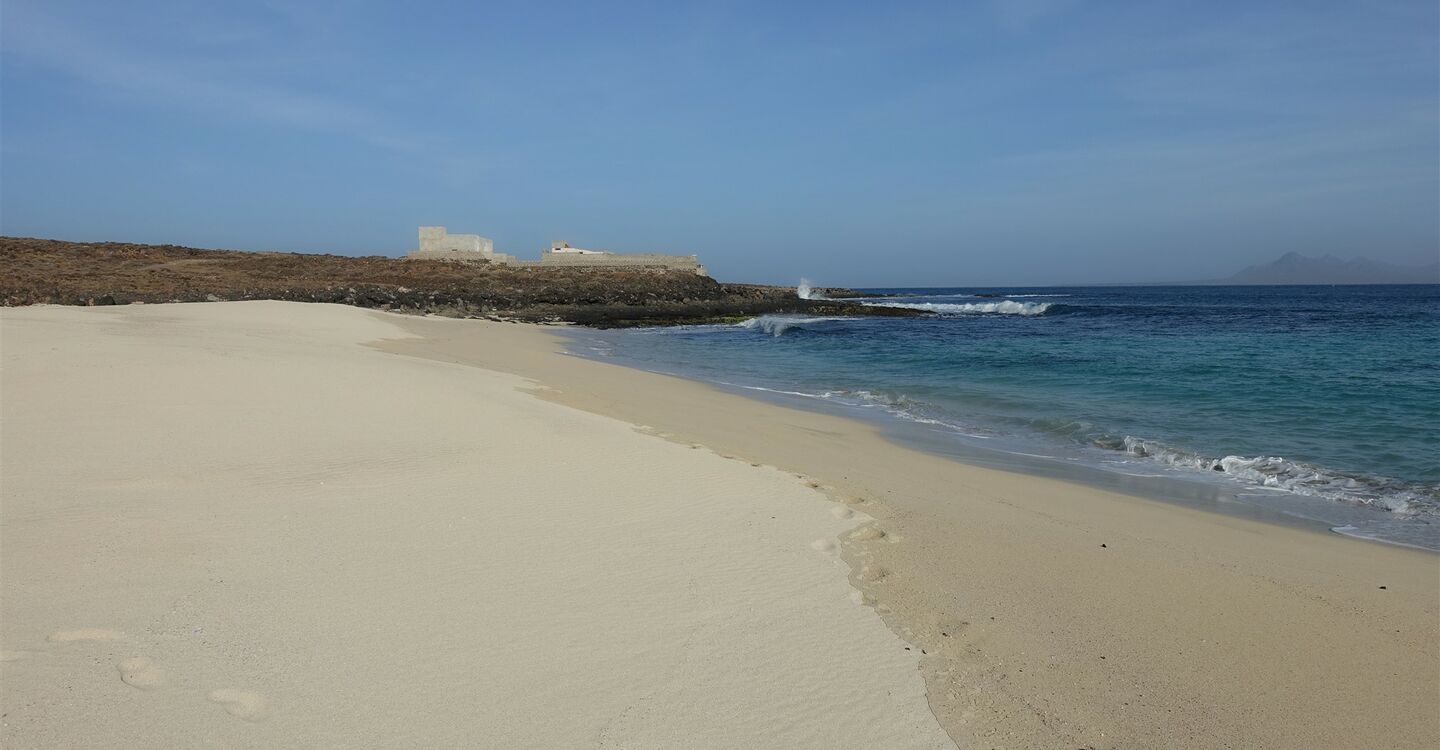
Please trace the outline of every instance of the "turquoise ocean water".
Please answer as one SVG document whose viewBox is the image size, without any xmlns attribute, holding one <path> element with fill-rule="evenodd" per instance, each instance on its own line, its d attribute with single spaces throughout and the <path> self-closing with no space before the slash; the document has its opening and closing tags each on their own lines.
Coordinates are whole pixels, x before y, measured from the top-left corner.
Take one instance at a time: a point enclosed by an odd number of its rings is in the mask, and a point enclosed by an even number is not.
<svg viewBox="0 0 1440 750">
<path fill-rule="evenodd" d="M 846 319 L 772 315 L 738 324 L 577 333 L 575 352 L 697 379 L 773 399 L 880 420 L 900 439 L 966 460 L 1077 479 L 1134 492 L 1322 523 L 1342 533 L 1440 550 L 1440 285 L 1320 287 L 1152 287 L 880 289 L 869 303 L 911 307 L 931 313 L 923 318 Z"/>
</svg>

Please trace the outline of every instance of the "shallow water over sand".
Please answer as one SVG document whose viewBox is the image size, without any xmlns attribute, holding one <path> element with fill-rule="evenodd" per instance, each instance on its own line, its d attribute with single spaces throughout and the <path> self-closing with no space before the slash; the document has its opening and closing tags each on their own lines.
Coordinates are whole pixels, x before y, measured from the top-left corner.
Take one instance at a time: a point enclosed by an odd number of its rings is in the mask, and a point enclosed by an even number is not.
<svg viewBox="0 0 1440 750">
<path fill-rule="evenodd" d="M 1169 287 L 871 290 L 886 296 L 869 304 L 901 305 L 936 313 L 920 319 L 765 317 L 740 324 L 583 333 L 575 351 L 825 408 L 879 416 L 928 449 L 1042 473 L 1089 476 L 1100 470 L 1113 482 L 1160 488 L 1183 480 L 1191 488 L 1151 489 L 1141 494 L 1204 495 L 1213 503 L 1237 503 L 1327 524 L 1340 532 L 1440 550 L 1440 321 L 1440 285 L 1338 287 Z"/>
</svg>

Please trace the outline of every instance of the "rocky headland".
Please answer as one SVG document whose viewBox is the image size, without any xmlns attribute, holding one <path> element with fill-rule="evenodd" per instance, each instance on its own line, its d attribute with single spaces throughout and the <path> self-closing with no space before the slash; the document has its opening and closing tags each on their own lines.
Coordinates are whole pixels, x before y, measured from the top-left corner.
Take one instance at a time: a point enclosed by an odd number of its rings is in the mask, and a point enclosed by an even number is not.
<svg viewBox="0 0 1440 750">
<path fill-rule="evenodd" d="M 765 314 L 914 316 L 914 310 L 865 306 L 837 299 L 864 295 L 848 289 L 817 289 L 829 299 L 800 299 L 792 287 L 720 283 L 710 277 L 659 268 L 534 268 L 375 256 L 355 257 L 318 254 L 215 250 L 112 242 L 90 243 L 0 236 L 0 300 L 6 307 L 38 304 L 95 305 L 246 300 L 275 300 L 334 303 L 412 313 L 539 322 L 566 322 L 603 327 L 721 322 Z"/>
</svg>

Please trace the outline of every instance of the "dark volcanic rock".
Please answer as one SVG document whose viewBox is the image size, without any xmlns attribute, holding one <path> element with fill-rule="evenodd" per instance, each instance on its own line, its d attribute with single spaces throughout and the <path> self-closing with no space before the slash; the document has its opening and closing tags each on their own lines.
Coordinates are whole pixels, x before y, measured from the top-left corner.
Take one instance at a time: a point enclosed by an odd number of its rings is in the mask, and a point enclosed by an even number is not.
<svg viewBox="0 0 1440 750">
<path fill-rule="evenodd" d="M 565 321 L 600 326 L 624 326 L 717 321 L 767 313 L 792 312 L 832 315 L 916 315 L 916 311 L 866 307 L 824 300 L 800 300 L 792 288 L 723 284 L 703 275 L 657 268 L 527 268 L 493 264 L 269 252 L 245 252 L 120 243 L 77 243 L 53 240 L 4 237 L 0 239 L 0 298 L 6 306 L 41 304 L 85 305 L 263 299 L 344 304 L 391 310 L 468 317 L 498 317 L 534 321 Z"/>
</svg>

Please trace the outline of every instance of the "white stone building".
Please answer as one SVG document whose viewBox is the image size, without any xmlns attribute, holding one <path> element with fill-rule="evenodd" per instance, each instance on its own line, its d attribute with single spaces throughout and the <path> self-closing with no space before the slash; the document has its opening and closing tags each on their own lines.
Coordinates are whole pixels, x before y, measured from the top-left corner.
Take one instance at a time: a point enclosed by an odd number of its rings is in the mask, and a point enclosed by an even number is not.
<svg viewBox="0 0 1440 750">
<path fill-rule="evenodd" d="M 421 259 L 477 262 L 481 261 L 523 267 L 610 267 L 659 268 L 692 272 L 702 276 L 707 274 L 695 255 L 674 255 L 643 253 L 616 253 L 608 251 L 576 248 L 563 241 L 552 242 L 550 249 L 542 251 L 538 261 L 520 261 L 511 255 L 495 252 L 491 239 L 471 234 L 450 235 L 443 226 L 421 226 L 419 230 L 419 248 L 406 254 L 410 258 Z"/>
<path fill-rule="evenodd" d="M 409 258 L 469 261 L 481 260 L 500 263 L 510 263 L 515 261 L 513 256 L 494 252 L 492 239 L 472 234 L 448 234 L 444 226 L 420 226 L 418 232 L 419 248 L 407 254 Z"/>
</svg>

